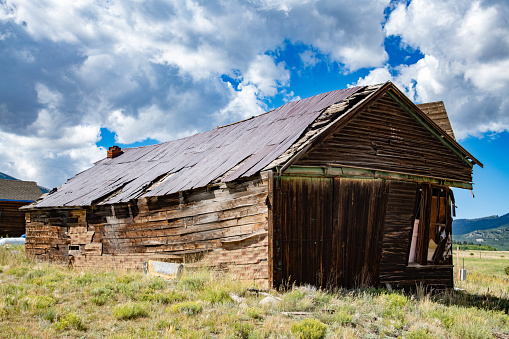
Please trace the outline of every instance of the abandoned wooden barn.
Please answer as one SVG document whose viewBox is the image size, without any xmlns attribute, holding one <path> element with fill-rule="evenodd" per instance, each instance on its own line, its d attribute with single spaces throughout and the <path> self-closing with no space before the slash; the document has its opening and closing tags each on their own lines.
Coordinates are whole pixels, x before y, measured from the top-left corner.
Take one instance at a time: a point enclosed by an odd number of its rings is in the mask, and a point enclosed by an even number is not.
<svg viewBox="0 0 509 339">
<path fill-rule="evenodd" d="M 423 110 L 414 104 L 389 81 L 380 85 L 355 87 L 331 92 L 289 103 L 262 115 L 185 138 L 156 145 L 129 149 L 110 148 L 108 156 L 30 206 L 26 213 L 27 231 L 26 252 L 36 258 L 67 262 L 71 259 L 76 267 L 138 267 L 146 260 L 182 261 L 189 265 L 206 265 L 232 273 L 242 279 L 253 279 L 264 285 L 278 286 L 282 283 L 353 286 L 361 284 L 406 287 L 420 284 L 452 287 L 453 271 L 451 253 L 452 187 L 472 189 L 472 167 L 482 164 L 455 141 L 443 104 L 435 103 L 422 106 Z"/>
<path fill-rule="evenodd" d="M 19 237 L 25 233 L 25 213 L 19 210 L 20 207 L 30 204 L 40 197 L 43 193 L 35 182 L 18 180 L 4 179 L 0 179 L 0 237 Z"/>
</svg>

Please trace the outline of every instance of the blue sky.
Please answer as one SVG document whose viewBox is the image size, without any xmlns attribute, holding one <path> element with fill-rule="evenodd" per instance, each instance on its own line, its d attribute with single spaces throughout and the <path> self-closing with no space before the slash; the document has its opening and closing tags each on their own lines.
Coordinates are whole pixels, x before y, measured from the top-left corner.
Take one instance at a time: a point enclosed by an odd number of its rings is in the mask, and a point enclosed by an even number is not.
<svg viewBox="0 0 509 339">
<path fill-rule="evenodd" d="M 509 4 L 502 0 L 464 1 L 421 0 L 401 1 L 379 0 L 353 2 L 338 0 L 229 0 L 220 2 L 185 0 L 110 1 L 2 0 L 0 4 L 0 164 L 0 171 L 24 180 L 33 180 L 44 186 L 56 187 L 105 156 L 105 148 L 115 143 L 123 147 L 147 145 L 183 137 L 261 113 L 293 100 L 353 85 L 364 85 L 392 81 L 416 103 L 444 100 L 457 137 L 462 145 L 486 165 L 474 168 L 475 200 L 469 191 L 456 190 L 459 218 L 470 218 L 509 213 L 505 197 L 509 189 L 508 163 L 509 127 Z"/>
</svg>

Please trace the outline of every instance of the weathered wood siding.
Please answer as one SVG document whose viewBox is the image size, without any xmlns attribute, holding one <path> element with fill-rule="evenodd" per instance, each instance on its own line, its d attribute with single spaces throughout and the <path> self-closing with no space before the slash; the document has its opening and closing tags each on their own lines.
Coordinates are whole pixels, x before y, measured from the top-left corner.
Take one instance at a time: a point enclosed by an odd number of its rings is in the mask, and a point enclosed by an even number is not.
<svg viewBox="0 0 509 339">
<path fill-rule="evenodd" d="M 281 219 L 280 223 L 281 227 L 280 233 L 281 239 L 281 273 L 283 281 L 300 284 L 307 283 L 322 286 L 326 284 L 333 265 L 331 256 L 333 249 L 332 239 L 333 227 L 332 222 L 333 186 L 331 178 L 316 178 L 288 177 L 282 176 L 281 181 Z"/>
<path fill-rule="evenodd" d="M 334 182 L 334 204 L 333 208 L 334 222 L 333 242 L 336 248 L 333 252 L 335 266 L 333 270 L 340 273 L 337 285 L 348 287 L 369 286 L 377 285 L 379 281 L 379 266 L 381 256 L 385 214 L 387 199 L 387 191 L 385 181 L 380 179 L 352 179 L 335 177 Z"/>
<path fill-rule="evenodd" d="M 223 184 L 219 187 L 198 189 L 187 192 L 154 198 L 140 199 L 136 203 L 94 206 L 82 210 L 70 211 L 59 210 L 43 211 L 32 210 L 28 215 L 27 253 L 36 257 L 68 260 L 71 253 L 75 267 L 114 267 L 131 268 L 140 267 L 141 263 L 148 260 L 161 260 L 184 261 L 190 266 L 208 265 L 233 273 L 243 279 L 259 279 L 263 282 L 268 282 L 267 247 L 268 209 L 266 203 L 268 189 L 267 174 L 253 176 L 246 181 Z M 79 213 L 79 218 L 72 217 Z"/>
<path fill-rule="evenodd" d="M 380 282 L 382 285 L 387 284 L 397 287 L 407 287 L 414 288 L 420 284 L 442 287 L 453 287 L 453 270 L 452 265 L 424 265 L 426 266 L 412 265 L 408 266 L 408 260 L 409 250 L 414 221 L 416 217 L 417 207 L 418 201 L 417 201 L 419 185 L 417 183 L 396 181 L 390 181 L 387 208 L 384 231 L 381 264 L 380 262 Z M 427 213 L 421 209 L 421 217 Z"/>
<path fill-rule="evenodd" d="M 28 204 L 28 202 L 12 201 L 0 201 L 0 237 L 18 237 L 25 234 L 25 217 L 24 212 L 18 209 L 23 206 Z"/>
<path fill-rule="evenodd" d="M 414 119 L 386 94 L 356 116 L 345 126 L 312 149 L 294 165 L 313 166 L 326 166 L 330 164 L 381 170 L 469 182 L 472 180 L 472 168 L 457 156 Z"/>
<path fill-rule="evenodd" d="M 274 198 L 275 212 L 273 218 L 274 249 L 272 250 L 274 266 L 273 284 L 277 286 L 282 283 L 312 284 L 325 287 L 335 285 L 350 287 L 362 285 L 378 284 L 378 268 L 381 254 L 386 195 L 385 181 L 378 179 L 321 178 L 284 176 L 279 179 L 281 183 L 275 185 Z"/>
</svg>

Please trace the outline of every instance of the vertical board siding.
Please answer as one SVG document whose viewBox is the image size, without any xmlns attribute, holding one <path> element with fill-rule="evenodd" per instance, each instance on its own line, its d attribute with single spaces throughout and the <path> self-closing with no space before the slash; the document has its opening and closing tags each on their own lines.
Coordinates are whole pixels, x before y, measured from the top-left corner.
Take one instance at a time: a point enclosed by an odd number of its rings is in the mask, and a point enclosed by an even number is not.
<svg viewBox="0 0 509 339">
<path fill-rule="evenodd" d="M 322 286 L 326 284 L 331 265 L 330 261 L 332 242 L 332 178 L 315 178 L 281 177 L 281 216 L 280 228 L 282 273 L 282 279 L 291 283 L 301 284 L 306 283 Z"/>
<path fill-rule="evenodd" d="M 121 204 L 94 206 L 81 210 L 87 216 L 79 220 L 72 217 L 77 211 L 41 210 L 30 211 L 30 232 L 26 237 L 31 245 L 27 246 L 27 254 L 46 259 L 49 253 L 59 253 L 60 259 L 64 261 L 69 258 L 65 250 L 70 245 L 80 245 L 79 251 L 72 254 L 75 267 L 112 266 L 130 268 L 140 267 L 141 263 L 148 260 L 170 260 L 185 261 L 190 266 L 208 265 L 226 271 L 230 271 L 240 278 L 261 280 L 265 286 L 268 281 L 268 241 L 267 237 L 268 223 L 268 208 L 266 203 L 268 191 L 268 179 L 266 175 L 256 175 L 245 181 L 224 184 L 214 189 L 204 188 L 173 195 L 139 200 L 132 204 Z M 52 230 L 51 236 L 39 232 L 43 230 Z"/>
<path fill-rule="evenodd" d="M 368 108 L 357 115 L 345 126 L 314 148 L 295 165 L 311 166 L 335 164 L 346 166 L 375 169 L 468 182 L 472 181 L 472 168 L 457 156 L 429 132 L 387 95 L 384 95 Z"/>
<path fill-rule="evenodd" d="M 299 177 L 283 176 L 281 180 L 280 206 L 279 222 L 274 221 L 274 227 L 279 227 L 281 247 L 279 257 L 275 256 L 274 261 L 281 260 L 282 266 L 275 285 L 281 280 L 289 283 L 303 284 L 307 283 L 319 286 L 343 286 L 350 287 L 364 285 L 372 285 L 378 283 L 378 266 L 381 256 L 383 225 L 387 195 L 385 183 L 380 179 L 373 180 L 359 179 Z"/>
<path fill-rule="evenodd" d="M 384 180 L 378 179 L 358 179 L 334 178 L 334 223 L 333 246 L 336 257 L 334 271 L 338 272 L 338 286 L 353 287 L 364 285 L 376 285 L 378 281 L 378 274 L 381 250 L 387 193 Z"/>
<path fill-rule="evenodd" d="M 23 206 L 28 204 L 28 202 L 12 201 L 0 201 L 0 237 L 19 237 L 25 233 L 25 213 L 18 209 Z"/>
</svg>

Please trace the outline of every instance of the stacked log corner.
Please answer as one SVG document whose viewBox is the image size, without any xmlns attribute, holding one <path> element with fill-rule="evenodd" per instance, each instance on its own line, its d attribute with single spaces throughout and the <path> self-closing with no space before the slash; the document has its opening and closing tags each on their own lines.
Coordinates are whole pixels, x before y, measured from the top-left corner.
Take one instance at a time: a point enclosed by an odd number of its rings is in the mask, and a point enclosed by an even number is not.
<svg viewBox="0 0 509 339">
<path fill-rule="evenodd" d="M 142 263 L 149 260 L 184 262 L 188 268 L 205 266 L 230 273 L 241 279 L 253 280 L 263 287 L 268 286 L 268 209 L 267 205 L 268 185 L 267 174 L 261 174 L 239 182 L 223 184 L 217 187 L 201 188 L 180 194 L 139 199 L 136 203 L 94 206 L 72 209 L 32 210 L 26 214 L 27 236 L 26 247 L 27 255 L 39 259 L 66 263 L 78 268 L 96 267 L 101 268 L 141 268 Z"/>
</svg>

